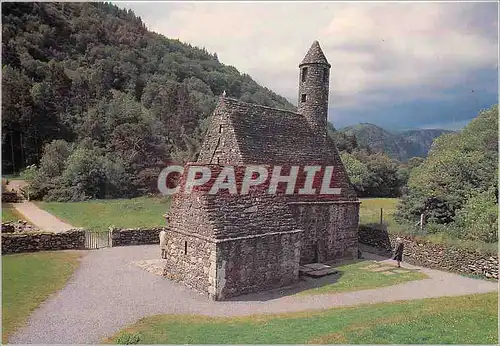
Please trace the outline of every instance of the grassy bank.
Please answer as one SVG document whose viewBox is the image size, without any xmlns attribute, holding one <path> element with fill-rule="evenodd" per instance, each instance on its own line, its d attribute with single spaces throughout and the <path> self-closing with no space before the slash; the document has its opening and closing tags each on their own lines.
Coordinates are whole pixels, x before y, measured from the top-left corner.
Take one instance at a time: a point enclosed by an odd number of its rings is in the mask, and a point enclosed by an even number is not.
<svg viewBox="0 0 500 346">
<path fill-rule="evenodd" d="M 58 202 L 38 202 L 37 205 L 41 208 L 51 213 L 66 222 L 76 227 L 83 227 L 87 229 L 98 230 L 106 230 L 111 226 L 126 228 L 164 226 L 165 222 L 163 215 L 168 211 L 170 204 L 170 199 L 166 198 L 144 197 L 132 199 L 96 200 L 81 202 L 62 203 Z"/>
<path fill-rule="evenodd" d="M 24 218 L 21 214 L 14 209 L 11 204 L 7 203 L 2 203 L 2 222 L 15 221 L 19 220 L 23 220 Z"/>
<path fill-rule="evenodd" d="M 334 279 L 334 282 L 300 292 L 299 295 L 346 292 L 347 291 L 355 291 L 389 286 L 409 281 L 425 279 L 427 275 L 416 270 L 411 270 L 403 268 L 397 268 L 377 263 L 374 261 L 359 261 L 361 262 L 336 266 L 335 268 L 339 270 L 339 275 L 338 279 Z M 386 270 L 378 270 L 386 267 Z"/>
<path fill-rule="evenodd" d="M 234 318 L 222 318 L 195 316 L 160 315 L 142 319 L 135 324 L 118 333 L 106 341 L 118 343 L 165 344 L 302 344 L 308 343 L 327 344 L 441 344 L 449 343 L 462 344 L 494 344 L 498 342 L 498 323 L 497 308 L 498 298 L 496 293 L 446 298 L 429 299 L 404 302 L 364 305 L 355 307 L 330 309 L 325 311 L 295 313 L 276 315 L 262 315 Z"/>
<path fill-rule="evenodd" d="M 46 252 L 6 255 L 2 256 L 2 340 L 4 344 L 8 336 L 25 323 L 30 313 L 36 308 L 53 293 L 64 287 L 67 281 L 77 267 L 79 262 L 79 258 L 83 252 L 73 251 L 61 251 L 57 252 Z"/>
</svg>

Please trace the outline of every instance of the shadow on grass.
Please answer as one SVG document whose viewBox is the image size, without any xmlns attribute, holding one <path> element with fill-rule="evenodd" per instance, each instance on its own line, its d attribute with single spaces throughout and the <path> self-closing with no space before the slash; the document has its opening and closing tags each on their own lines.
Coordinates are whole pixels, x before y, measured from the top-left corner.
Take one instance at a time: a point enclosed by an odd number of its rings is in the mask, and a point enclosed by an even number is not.
<svg viewBox="0 0 500 346">
<path fill-rule="evenodd" d="M 337 283 L 345 273 L 340 269 L 337 273 L 318 278 L 314 278 L 303 275 L 300 275 L 298 282 L 292 285 L 278 288 L 267 291 L 252 293 L 236 297 L 224 299 L 227 301 L 267 301 L 297 294 L 304 291 L 319 288 Z M 362 258 L 353 260 L 343 260 L 332 262 L 324 262 L 333 267 L 350 264 L 383 260 L 387 258 L 375 254 L 363 253 Z"/>
</svg>

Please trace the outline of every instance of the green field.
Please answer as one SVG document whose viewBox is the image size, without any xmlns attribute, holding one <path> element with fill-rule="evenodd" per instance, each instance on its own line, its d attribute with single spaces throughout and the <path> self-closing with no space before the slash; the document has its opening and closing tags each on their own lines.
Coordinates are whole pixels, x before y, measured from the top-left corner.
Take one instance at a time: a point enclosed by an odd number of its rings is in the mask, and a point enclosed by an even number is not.
<svg viewBox="0 0 500 346">
<path fill-rule="evenodd" d="M 23 216 L 18 213 L 10 204 L 6 203 L 2 203 L 2 222 L 15 221 L 19 220 L 23 220 Z"/>
<path fill-rule="evenodd" d="M 496 293 L 484 294 L 368 305 L 346 308 L 337 308 L 328 310 L 274 315 L 261 315 L 233 318 L 194 316 L 160 315 L 145 318 L 104 341 L 110 343 L 177 344 L 301 344 L 309 343 L 324 344 L 438 344 L 496 344 L 498 340 L 498 321 L 497 308 L 498 298 Z"/>
<path fill-rule="evenodd" d="M 163 216 L 168 210 L 170 205 L 170 199 L 166 198 L 146 197 L 131 199 L 94 200 L 82 202 L 69 202 L 65 203 L 57 202 L 37 202 L 38 206 L 53 214 L 62 220 L 76 227 L 82 227 L 97 230 L 104 230 L 113 225 L 116 227 L 141 227 L 162 226 L 165 224 Z M 398 199 L 394 198 L 375 198 L 371 199 L 362 199 L 360 211 L 360 222 L 364 223 L 379 222 L 380 214 L 380 207 L 384 208 L 384 221 L 393 224 L 393 215 Z"/>
<path fill-rule="evenodd" d="M 6 255 L 2 256 L 2 339 L 4 344 L 9 336 L 26 321 L 30 313 L 36 308 L 53 293 L 63 288 L 69 278 L 79 264 L 79 258 L 83 252 L 71 251 L 59 251 L 57 252 L 46 252 Z"/>
<path fill-rule="evenodd" d="M 360 224 L 376 223 L 380 223 L 380 217 L 381 207 L 383 210 L 383 220 L 384 224 L 391 225 L 395 225 L 394 219 L 394 215 L 399 199 L 397 198 L 361 198 L 360 213 Z"/>
<path fill-rule="evenodd" d="M 37 205 L 41 208 L 51 213 L 72 226 L 95 230 L 106 230 L 111 226 L 123 228 L 148 227 L 165 226 L 165 220 L 163 216 L 168 210 L 170 205 L 170 198 L 140 197 L 141 198 L 129 199 L 95 200 L 80 202 L 70 202 L 66 203 L 54 202 L 38 202 Z"/>
<path fill-rule="evenodd" d="M 453 238 L 447 234 L 442 233 L 432 234 L 414 234 L 417 229 L 415 226 L 401 225 L 395 222 L 394 215 L 399 199 L 397 198 L 363 198 L 360 207 L 360 224 L 380 223 L 380 209 L 383 208 L 383 222 L 387 227 L 388 232 L 391 233 L 413 235 L 421 239 L 438 244 L 445 244 L 464 248 L 477 250 L 483 252 L 494 254 L 498 253 L 498 243 L 486 243 L 478 241 L 469 241 Z"/>
<path fill-rule="evenodd" d="M 383 265 L 379 264 L 374 261 L 360 261 L 355 263 L 336 266 L 335 268 L 339 270 L 340 274 L 337 281 L 319 287 L 306 290 L 299 293 L 299 295 L 313 294 L 332 293 L 361 290 L 389 286 L 409 281 L 428 278 L 428 276 L 420 271 L 401 268 L 389 267 L 389 265 Z M 385 271 L 391 272 L 390 276 L 382 272 L 371 271 L 369 267 L 375 267 L 380 268 L 381 266 L 391 268 Z M 394 272 L 394 268 L 406 272 L 404 273 Z"/>
</svg>

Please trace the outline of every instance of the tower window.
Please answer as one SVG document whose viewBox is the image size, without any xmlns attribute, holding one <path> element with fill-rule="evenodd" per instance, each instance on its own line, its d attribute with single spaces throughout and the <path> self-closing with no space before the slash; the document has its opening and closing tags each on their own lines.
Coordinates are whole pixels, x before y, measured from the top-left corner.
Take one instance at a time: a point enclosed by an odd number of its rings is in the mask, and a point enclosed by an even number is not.
<svg viewBox="0 0 500 346">
<path fill-rule="evenodd" d="M 223 131 L 223 125 L 219 125 L 219 133 L 222 133 Z"/>
<path fill-rule="evenodd" d="M 302 94 L 301 97 L 301 102 L 306 102 L 306 94 Z"/>
<path fill-rule="evenodd" d="M 325 84 L 328 80 L 328 72 L 329 74 L 328 68 L 325 68 L 323 74 L 323 81 Z"/>
<path fill-rule="evenodd" d="M 187 241 L 185 241 L 184 244 L 184 255 L 187 255 Z"/>
<path fill-rule="evenodd" d="M 308 70 L 307 67 L 304 67 L 302 70 L 302 74 L 301 81 L 304 82 L 306 81 L 307 73 Z"/>
</svg>

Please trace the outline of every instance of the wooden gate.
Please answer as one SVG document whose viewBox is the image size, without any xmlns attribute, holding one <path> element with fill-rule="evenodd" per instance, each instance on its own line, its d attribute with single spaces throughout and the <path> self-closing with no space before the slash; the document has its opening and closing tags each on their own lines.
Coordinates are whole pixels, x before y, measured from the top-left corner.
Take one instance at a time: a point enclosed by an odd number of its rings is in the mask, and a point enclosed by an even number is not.
<svg viewBox="0 0 500 346">
<path fill-rule="evenodd" d="M 109 231 L 87 231 L 89 230 L 85 231 L 85 248 L 88 249 L 98 249 L 108 247 L 112 246 L 111 245 L 111 235 Z"/>
</svg>

